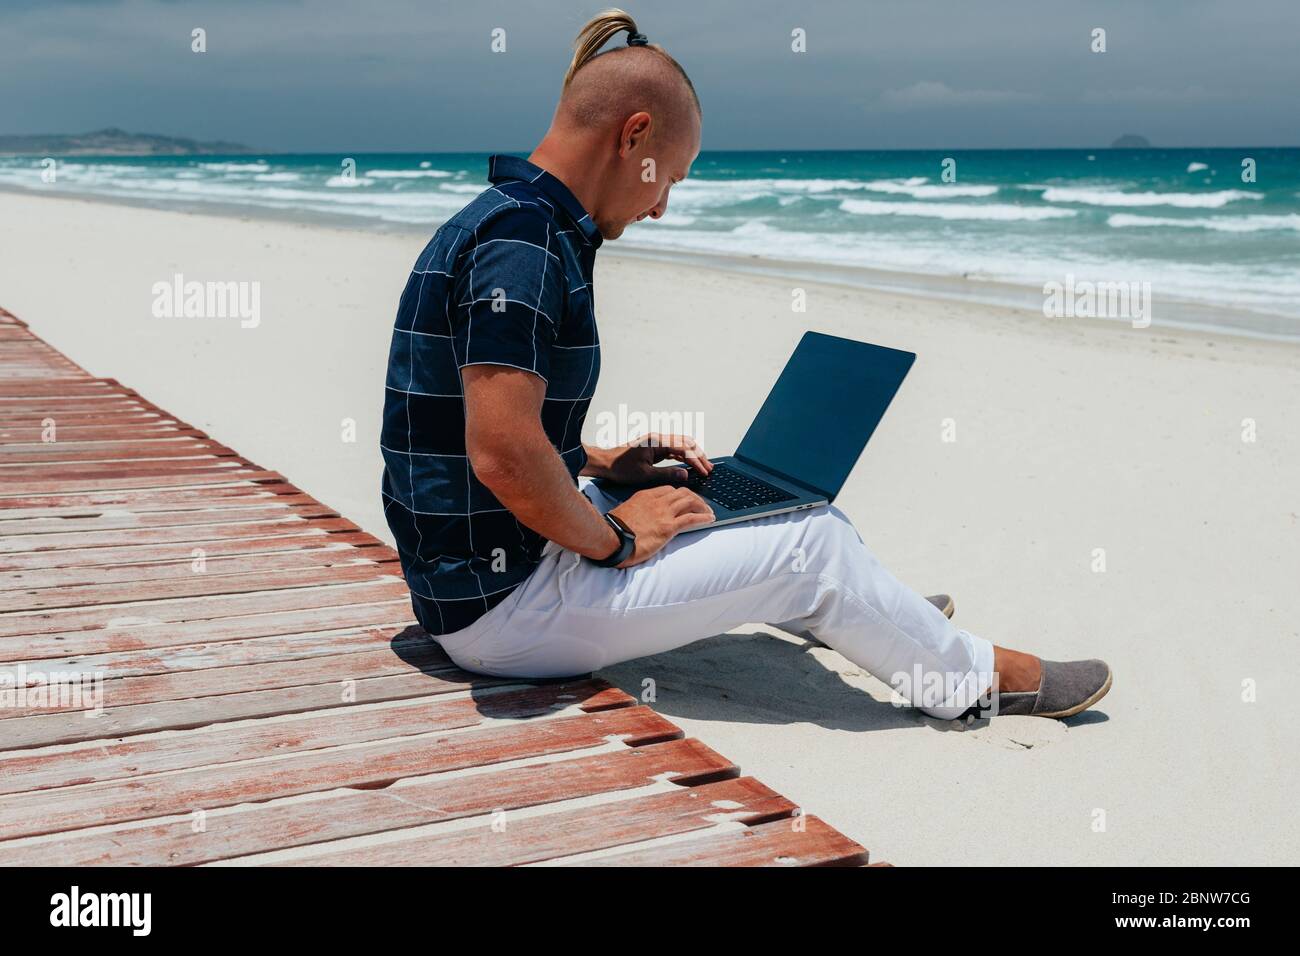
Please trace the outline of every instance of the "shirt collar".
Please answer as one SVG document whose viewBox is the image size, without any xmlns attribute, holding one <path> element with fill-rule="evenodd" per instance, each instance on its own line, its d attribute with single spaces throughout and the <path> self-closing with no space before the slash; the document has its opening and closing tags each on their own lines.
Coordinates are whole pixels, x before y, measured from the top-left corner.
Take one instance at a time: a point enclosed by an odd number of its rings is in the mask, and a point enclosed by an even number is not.
<svg viewBox="0 0 1300 956">
<path fill-rule="evenodd" d="M 499 154 L 489 157 L 488 180 L 494 184 L 510 180 L 520 180 L 534 185 L 549 198 L 563 208 L 586 239 L 594 247 L 600 247 L 603 237 L 588 213 L 564 183 L 550 173 L 520 157 Z"/>
</svg>

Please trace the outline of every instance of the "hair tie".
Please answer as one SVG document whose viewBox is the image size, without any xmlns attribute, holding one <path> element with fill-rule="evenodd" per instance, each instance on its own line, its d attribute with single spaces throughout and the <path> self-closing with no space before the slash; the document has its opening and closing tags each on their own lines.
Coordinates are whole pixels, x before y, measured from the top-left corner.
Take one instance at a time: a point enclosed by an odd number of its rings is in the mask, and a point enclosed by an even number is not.
<svg viewBox="0 0 1300 956">
<path fill-rule="evenodd" d="M 648 45 L 648 38 L 643 34 L 633 31 L 629 31 L 627 42 L 627 46 L 644 46 Z"/>
</svg>

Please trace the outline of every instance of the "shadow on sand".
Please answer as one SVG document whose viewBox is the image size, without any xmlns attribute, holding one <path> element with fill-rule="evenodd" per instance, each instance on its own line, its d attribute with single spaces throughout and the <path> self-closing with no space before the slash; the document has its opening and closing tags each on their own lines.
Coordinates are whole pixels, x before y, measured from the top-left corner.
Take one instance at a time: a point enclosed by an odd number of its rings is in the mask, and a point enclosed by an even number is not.
<svg viewBox="0 0 1300 956">
<path fill-rule="evenodd" d="M 609 682 L 669 718 L 761 724 L 812 723 L 829 730 L 868 731 L 925 728 L 944 733 L 989 726 L 988 719 L 963 724 L 931 718 L 914 708 L 892 704 L 890 688 L 818 642 L 761 631 L 717 635 L 668 652 L 611 666 L 591 675 Z M 419 627 L 409 627 L 393 636 L 391 649 L 406 662 L 430 675 L 445 673 L 449 661 L 439 647 Z M 1108 721 L 1104 712 L 1091 710 L 1060 722 L 1070 728 Z M 489 689 L 516 682 L 485 676 L 469 683 L 470 691 L 484 690 L 482 701 L 490 699 Z M 535 684 L 564 683 L 583 679 L 587 674 L 560 679 L 528 681 Z"/>
</svg>

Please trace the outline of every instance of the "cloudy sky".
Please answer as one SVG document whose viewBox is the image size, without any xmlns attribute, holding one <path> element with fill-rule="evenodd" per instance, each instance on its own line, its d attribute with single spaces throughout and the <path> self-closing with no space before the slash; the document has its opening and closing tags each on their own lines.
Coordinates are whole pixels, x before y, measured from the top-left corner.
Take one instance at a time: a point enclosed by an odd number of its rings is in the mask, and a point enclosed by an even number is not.
<svg viewBox="0 0 1300 956">
<path fill-rule="evenodd" d="M 1167 147 L 1300 144 L 1299 2 L 1291 0 L 850 0 L 623 0 L 646 34 L 676 56 L 692 76 L 704 102 L 706 149 L 1093 147 L 1134 132 Z M 80 132 L 105 127 L 241 142 L 270 151 L 332 151 L 529 149 L 546 129 L 577 28 L 607 3 L 553 0 L 2 0 L 0 18 L 0 133 Z M 191 30 L 206 29 L 207 53 L 191 53 Z M 791 52 L 791 30 L 806 30 L 807 53 Z M 1092 30 L 1106 29 L 1106 53 L 1090 52 Z M 491 52 L 492 30 L 505 30 L 506 53 Z"/>
</svg>

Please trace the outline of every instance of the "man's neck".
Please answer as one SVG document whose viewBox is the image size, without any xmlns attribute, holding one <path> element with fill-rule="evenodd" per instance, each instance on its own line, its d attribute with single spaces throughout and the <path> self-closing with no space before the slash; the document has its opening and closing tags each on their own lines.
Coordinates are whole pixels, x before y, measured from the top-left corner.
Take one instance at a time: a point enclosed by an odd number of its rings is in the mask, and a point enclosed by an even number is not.
<svg viewBox="0 0 1300 956">
<path fill-rule="evenodd" d="M 571 192 L 594 222 L 598 217 L 597 201 L 600 191 L 600 170 L 593 170 L 589 152 L 584 149 L 576 149 L 567 143 L 560 143 L 549 133 L 528 157 L 528 161 L 555 177 Z"/>
</svg>

